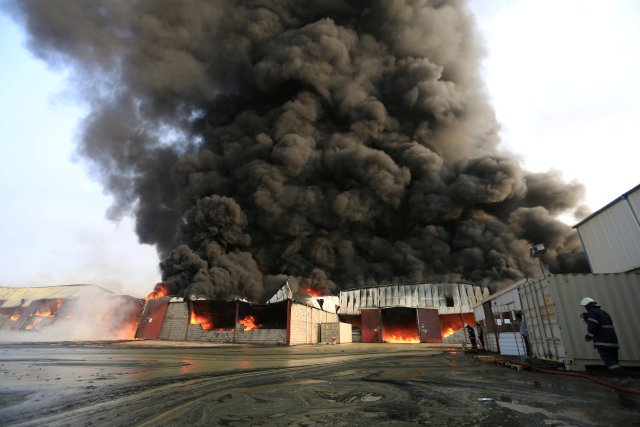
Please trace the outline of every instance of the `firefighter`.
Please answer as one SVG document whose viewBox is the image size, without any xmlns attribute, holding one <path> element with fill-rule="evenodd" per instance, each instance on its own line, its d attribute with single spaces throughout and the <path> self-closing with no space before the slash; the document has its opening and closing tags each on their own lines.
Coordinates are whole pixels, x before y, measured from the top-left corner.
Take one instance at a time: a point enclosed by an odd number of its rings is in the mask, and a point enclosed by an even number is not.
<svg viewBox="0 0 640 427">
<path fill-rule="evenodd" d="M 618 341 L 611 316 L 606 311 L 602 310 L 595 300 L 586 296 L 580 301 L 580 305 L 584 307 L 586 312 L 581 314 L 582 319 L 587 323 L 587 332 L 584 340 L 588 342 L 593 341 L 594 347 L 598 352 L 602 360 L 607 367 L 616 378 L 614 381 L 620 384 L 625 385 L 630 383 L 632 379 L 625 372 L 619 364 L 618 357 L 618 352 L 619 348 Z"/>
<path fill-rule="evenodd" d="M 468 336 L 471 343 L 471 345 L 473 349 L 477 349 L 476 337 L 475 334 L 474 328 L 468 324 L 465 325 L 465 326 L 467 330 Z"/>
</svg>

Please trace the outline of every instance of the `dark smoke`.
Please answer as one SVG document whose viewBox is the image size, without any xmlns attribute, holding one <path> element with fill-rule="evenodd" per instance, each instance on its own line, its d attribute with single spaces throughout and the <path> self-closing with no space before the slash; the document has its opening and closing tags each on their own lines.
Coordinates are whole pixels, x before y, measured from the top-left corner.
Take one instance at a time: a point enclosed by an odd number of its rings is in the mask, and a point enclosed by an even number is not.
<svg viewBox="0 0 640 427">
<path fill-rule="evenodd" d="M 543 261 L 550 272 L 579 272 L 587 269 L 576 234 L 556 216 L 575 211 L 585 191 L 579 183 L 566 184 L 553 173 L 529 173 L 521 168 L 515 156 L 499 149 L 498 127 L 478 73 L 481 55 L 472 18 L 463 0 L 334 1 L 262 0 L 48 1 L 32 0 L 13 3 L 13 15 L 28 28 L 31 50 L 49 63 L 73 69 L 73 79 L 91 105 L 78 149 L 115 199 L 110 216 L 135 215 L 139 241 L 157 246 L 164 278 L 174 292 L 220 298 L 239 296 L 254 299 L 267 295 L 287 277 L 325 290 L 397 282 L 461 281 L 496 286 L 540 273 L 538 262 L 529 258 L 530 244 L 543 242 L 548 249 Z"/>
</svg>

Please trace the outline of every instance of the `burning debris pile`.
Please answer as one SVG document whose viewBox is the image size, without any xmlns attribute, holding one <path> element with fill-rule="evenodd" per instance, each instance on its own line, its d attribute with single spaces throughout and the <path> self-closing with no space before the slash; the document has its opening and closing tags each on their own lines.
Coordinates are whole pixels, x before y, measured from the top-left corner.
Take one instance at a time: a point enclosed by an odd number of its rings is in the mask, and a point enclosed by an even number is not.
<svg viewBox="0 0 640 427">
<path fill-rule="evenodd" d="M 6 5 L 27 28 L 33 53 L 52 63 L 72 65 L 92 109 L 83 126 L 78 153 L 89 162 L 115 200 L 109 215 L 114 218 L 134 213 L 140 240 L 158 248 L 164 281 L 171 294 L 215 299 L 242 297 L 254 300 L 271 295 L 287 277 L 304 278 L 325 294 L 338 289 L 393 283 L 455 282 L 479 284 L 509 283 L 540 271 L 527 252 L 531 243 L 543 243 L 547 249 L 542 261 L 550 272 L 581 272 L 587 269 L 576 234 L 556 217 L 576 210 L 584 190 L 579 183 L 566 184 L 555 173 L 529 173 L 521 168 L 515 156 L 499 149 L 498 126 L 479 77 L 480 50 L 471 17 L 462 0 L 297 2 L 293 0 L 88 2 L 46 2 L 30 0 Z"/>
<path fill-rule="evenodd" d="M 123 295 L 115 295 L 101 288 L 88 285 L 71 285 L 39 288 L 14 288 L 0 287 L 0 341 L 45 341 L 110 340 L 133 339 L 143 307 L 143 301 Z"/>
</svg>

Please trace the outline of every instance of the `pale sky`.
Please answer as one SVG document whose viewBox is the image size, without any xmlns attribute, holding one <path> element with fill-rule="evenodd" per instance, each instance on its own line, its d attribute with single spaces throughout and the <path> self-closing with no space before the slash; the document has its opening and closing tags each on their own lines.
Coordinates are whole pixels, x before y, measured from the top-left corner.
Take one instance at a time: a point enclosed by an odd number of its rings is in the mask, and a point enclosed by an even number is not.
<svg viewBox="0 0 640 427">
<path fill-rule="evenodd" d="M 567 181 L 576 180 L 586 185 L 588 206 L 595 211 L 640 183 L 638 124 L 640 120 L 640 12 L 640 2 L 629 0 L 594 1 L 588 0 L 471 0 L 470 4 L 478 19 L 478 26 L 487 51 L 482 71 L 491 100 L 502 128 L 503 147 L 519 155 L 525 168 L 532 171 L 558 170 Z M 0 286 L 38 286 L 79 283 L 90 283 L 138 297 L 146 295 L 160 279 L 154 247 L 138 244 L 130 218 L 113 224 L 104 217 L 111 200 L 102 193 L 102 187 L 88 176 L 83 164 L 73 160 L 75 131 L 84 111 L 73 99 L 64 70 L 52 70 L 31 55 L 24 47 L 25 35 L 9 18 L 0 14 L 0 79 L 3 83 L 0 102 Z"/>
</svg>

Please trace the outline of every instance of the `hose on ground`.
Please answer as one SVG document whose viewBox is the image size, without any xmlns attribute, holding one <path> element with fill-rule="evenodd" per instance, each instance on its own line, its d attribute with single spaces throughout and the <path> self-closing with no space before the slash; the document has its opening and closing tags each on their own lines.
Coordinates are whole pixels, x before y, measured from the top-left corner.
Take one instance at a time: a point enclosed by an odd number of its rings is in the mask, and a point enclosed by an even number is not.
<svg viewBox="0 0 640 427">
<path fill-rule="evenodd" d="M 590 375 L 576 372 L 557 371 L 538 367 L 530 363 L 520 360 L 516 360 L 502 356 L 495 356 L 495 360 L 500 360 L 511 363 L 525 366 L 528 368 L 537 372 L 581 378 L 590 380 L 599 384 L 613 389 L 617 391 L 628 393 L 640 396 L 640 390 L 610 383 L 599 379 Z"/>
</svg>

